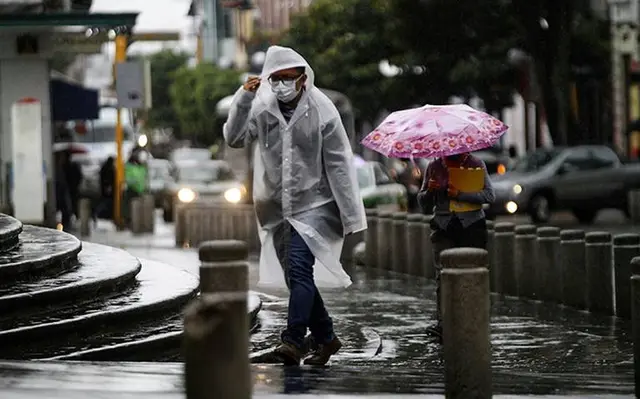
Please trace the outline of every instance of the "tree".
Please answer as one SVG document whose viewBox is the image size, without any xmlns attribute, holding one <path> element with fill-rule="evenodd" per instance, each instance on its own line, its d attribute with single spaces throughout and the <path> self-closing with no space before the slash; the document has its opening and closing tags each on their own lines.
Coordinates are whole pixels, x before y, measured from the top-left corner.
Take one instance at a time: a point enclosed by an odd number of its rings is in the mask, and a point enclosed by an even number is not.
<svg viewBox="0 0 640 399">
<path fill-rule="evenodd" d="M 181 138 L 189 138 L 199 144 L 208 145 L 221 141 L 221 126 L 223 121 L 216 114 L 216 104 L 225 97 L 234 93 L 240 85 L 240 73 L 234 70 L 222 69 L 213 64 L 201 63 L 194 68 L 183 67 L 175 72 L 175 79 L 170 88 L 171 103 L 179 122 Z"/>
<path fill-rule="evenodd" d="M 394 55 L 396 49 L 386 40 L 389 8 L 392 2 L 388 0 L 316 0 L 310 6 L 306 14 L 297 15 L 293 20 L 290 29 L 282 44 L 295 48 L 306 58 L 315 72 L 315 84 L 319 87 L 336 90 L 347 95 L 351 101 L 356 112 L 356 118 L 361 121 L 373 121 L 383 109 L 394 105 L 398 93 L 405 94 L 400 90 L 393 90 L 392 86 L 400 80 L 385 79 L 379 72 L 379 62 Z M 404 103 L 405 95 L 399 97 Z"/>
<path fill-rule="evenodd" d="M 179 136 L 180 123 L 171 102 L 169 88 L 174 80 L 176 71 L 185 65 L 188 59 L 188 55 L 181 53 L 177 53 L 170 50 L 164 50 L 154 54 L 149 57 L 151 74 L 152 108 L 147 112 L 146 119 L 146 126 L 150 128 L 172 128 L 177 136 Z"/>
<path fill-rule="evenodd" d="M 490 111 L 496 111 L 510 104 L 515 82 L 513 68 L 508 64 L 507 56 L 509 49 L 517 47 L 522 41 L 517 29 L 517 21 L 513 18 L 509 4 L 501 0 L 487 0 L 480 2 L 469 0 L 450 1 L 446 0 L 395 0 L 391 17 L 395 22 L 392 37 L 407 47 L 407 53 L 412 55 L 414 62 L 426 67 L 425 73 L 415 79 L 420 87 L 428 89 L 422 98 L 423 102 L 445 101 L 452 95 L 458 95 L 467 98 L 476 94 L 485 100 L 485 104 Z M 429 94 L 434 91 L 438 92 L 436 96 Z"/>
</svg>

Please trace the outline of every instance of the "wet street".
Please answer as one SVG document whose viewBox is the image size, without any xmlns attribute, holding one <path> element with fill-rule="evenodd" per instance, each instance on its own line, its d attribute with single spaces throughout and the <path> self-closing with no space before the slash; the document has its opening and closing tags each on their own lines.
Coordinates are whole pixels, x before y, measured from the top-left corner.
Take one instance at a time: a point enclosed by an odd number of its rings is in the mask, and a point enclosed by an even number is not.
<svg viewBox="0 0 640 399">
<path fill-rule="evenodd" d="M 269 365 L 253 365 L 256 394 L 358 394 L 373 393 L 400 394 L 441 394 L 443 389 L 441 346 L 424 334 L 435 308 L 433 286 L 430 281 L 398 275 L 388 274 L 378 276 L 363 268 L 349 270 L 355 283 L 345 291 L 322 291 L 344 346 L 328 368 L 285 368 Z M 630 323 L 611 318 L 540 303 L 509 298 L 494 297 L 492 301 L 492 328 L 494 393 L 501 394 L 574 395 L 604 397 L 608 394 L 633 395 L 632 344 L 630 338 Z M 193 249 L 174 249 L 171 225 L 158 224 L 154 236 L 131 237 L 128 233 L 114 233 L 107 230 L 95 232 L 90 240 L 125 248 L 134 255 L 150 259 L 160 260 L 194 274 L 198 272 L 197 252 Z M 287 293 L 283 291 L 261 291 L 264 304 L 259 316 L 261 327 L 251 340 L 251 351 L 255 353 L 274 345 L 286 321 Z M 180 389 L 181 365 L 167 363 L 158 365 L 135 365 L 130 367 L 150 367 L 150 373 L 139 371 L 148 378 L 155 373 L 166 376 L 173 390 Z M 258 280 L 254 261 L 251 274 L 252 286 Z M 611 221 L 596 221 L 595 229 L 601 229 Z M 630 231 L 634 227 L 618 224 L 620 231 Z M 571 223 L 561 219 L 553 225 Z"/>
</svg>

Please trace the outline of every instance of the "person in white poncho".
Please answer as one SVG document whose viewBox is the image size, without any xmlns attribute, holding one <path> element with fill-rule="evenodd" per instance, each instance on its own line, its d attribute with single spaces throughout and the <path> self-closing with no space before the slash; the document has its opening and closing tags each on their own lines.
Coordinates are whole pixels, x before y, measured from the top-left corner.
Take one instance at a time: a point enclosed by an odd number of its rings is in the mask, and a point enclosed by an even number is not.
<svg viewBox="0 0 640 399">
<path fill-rule="evenodd" d="M 286 364 L 300 364 L 305 337 L 308 328 L 317 346 L 317 351 L 304 360 L 305 364 L 324 365 L 342 346 L 334 331 L 332 320 L 327 311 L 317 286 L 334 287 L 348 287 L 352 282 L 343 269 L 339 259 L 345 236 L 366 229 L 365 211 L 358 186 L 352 150 L 338 111 L 328 97 L 315 87 L 313 71 L 301 55 L 289 48 L 273 46 L 268 49 L 261 77 L 250 77 L 236 93 L 224 129 L 224 137 L 230 147 L 238 148 L 255 142 L 253 194 L 262 247 L 260 258 L 260 285 L 286 285 L 290 292 L 287 326 L 281 336 L 282 342 L 274 351 Z"/>
</svg>

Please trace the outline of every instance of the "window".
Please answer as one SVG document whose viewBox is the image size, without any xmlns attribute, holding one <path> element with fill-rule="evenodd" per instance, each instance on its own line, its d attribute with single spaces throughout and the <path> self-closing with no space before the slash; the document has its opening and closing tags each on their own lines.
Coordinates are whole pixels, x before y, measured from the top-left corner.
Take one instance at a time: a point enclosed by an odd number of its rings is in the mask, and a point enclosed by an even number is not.
<svg viewBox="0 0 640 399">
<path fill-rule="evenodd" d="M 603 147 L 594 147 L 592 150 L 593 163 L 596 168 L 607 168 L 615 166 L 619 161 L 617 154 L 611 149 L 607 147 L 601 146 Z"/>
<path fill-rule="evenodd" d="M 587 170 L 594 169 L 594 161 L 591 155 L 591 151 L 585 147 L 577 147 L 579 148 L 570 149 L 567 157 L 564 162 L 573 171 L 582 171 Z"/>
<path fill-rule="evenodd" d="M 548 164 L 560 154 L 561 150 L 555 149 L 540 149 L 535 151 L 520 158 L 517 162 L 513 169 L 514 171 L 519 172 L 527 173 L 528 172 L 534 172 L 542 168 Z"/>
<path fill-rule="evenodd" d="M 372 169 L 373 169 L 370 163 L 366 163 L 356 168 L 358 184 L 361 189 L 372 187 L 376 184 L 374 173 Z"/>
</svg>

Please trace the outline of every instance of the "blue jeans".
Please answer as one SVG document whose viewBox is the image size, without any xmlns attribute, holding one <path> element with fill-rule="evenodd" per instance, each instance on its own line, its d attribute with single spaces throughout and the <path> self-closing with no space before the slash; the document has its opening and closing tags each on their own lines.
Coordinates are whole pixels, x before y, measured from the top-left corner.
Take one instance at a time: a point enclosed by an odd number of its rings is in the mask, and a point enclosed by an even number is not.
<svg viewBox="0 0 640 399">
<path fill-rule="evenodd" d="M 308 327 L 313 337 L 318 344 L 326 344 L 332 341 L 335 337 L 332 320 L 327 311 L 321 296 L 314 282 L 314 269 L 315 257 L 303 239 L 293 227 L 289 226 L 290 232 L 290 239 L 284 252 L 286 257 L 288 269 L 287 275 L 290 294 L 288 312 L 287 329 L 281 334 L 282 341 L 293 345 L 298 348 L 302 348 L 307 329 Z"/>
</svg>

